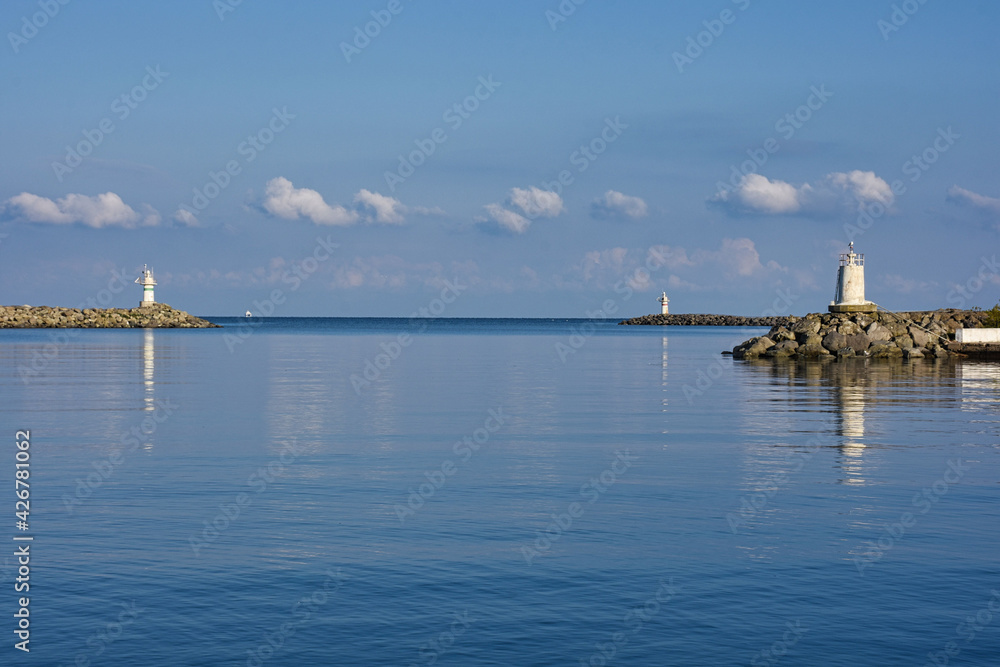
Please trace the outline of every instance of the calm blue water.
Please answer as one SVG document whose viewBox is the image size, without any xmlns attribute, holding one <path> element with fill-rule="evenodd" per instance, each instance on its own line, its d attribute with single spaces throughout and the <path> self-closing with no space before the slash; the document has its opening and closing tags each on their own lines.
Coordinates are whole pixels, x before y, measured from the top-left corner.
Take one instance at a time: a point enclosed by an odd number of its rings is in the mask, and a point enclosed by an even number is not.
<svg viewBox="0 0 1000 667">
<path fill-rule="evenodd" d="M 0 424 L 3 428 L 2 487 L 13 488 L 16 429 L 31 429 L 31 530 L 15 531 L 14 494 L 4 493 L 9 525 L 1 532 L 3 664 L 60 665 L 925 665 L 930 653 L 957 665 L 1000 665 L 1000 365 L 940 362 L 779 366 L 738 362 L 719 355 L 759 329 L 618 327 L 567 320 L 472 320 L 280 319 L 253 325 L 219 317 L 220 330 L 0 330 Z M 14 535 L 31 535 L 30 656 L 14 649 Z"/>
</svg>

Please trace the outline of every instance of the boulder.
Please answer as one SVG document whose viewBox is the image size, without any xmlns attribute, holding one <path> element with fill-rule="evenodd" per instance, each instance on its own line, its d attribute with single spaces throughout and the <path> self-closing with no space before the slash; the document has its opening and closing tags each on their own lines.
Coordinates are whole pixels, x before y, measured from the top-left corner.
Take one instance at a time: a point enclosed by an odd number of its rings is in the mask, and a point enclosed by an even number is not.
<svg viewBox="0 0 1000 667">
<path fill-rule="evenodd" d="M 907 359 L 916 359 L 925 357 L 925 355 L 921 349 L 916 347 L 911 348 L 903 350 L 903 357 Z"/>
<path fill-rule="evenodd" d="M 865 330 L 869 338 L 873 343 L 879 341 L 890 341 L 893 337 L 891 333 L 888 329 L 877 322 L 874 322 Z"/>
<path fill-rule="evenodd" d="M 911 325 L 908 329 L 908 331 L 913 340 L 915 346 L 925 348 L 938 338 L 920 328 Z"/>
<path fill-rule="evenodd" d="M 793 325 L 791 329 L 792 333 L 796 334 L 796 339 L 798 339 L 800 334 L 808 335 L 811 334 L 818 334 L 821 326 L 821 323 L 818 318 L 806 317 Z"/>
<path fill-rule="evenodd" d="M 823 338 L 817 334 L 810 334 L 805 336 L 800 340 L 798 341 L 800 345 L 816 345 L 821 346 Z"/>
<path fill-rule="evenodd" d="M 914 347 L 914 343 L 912 339 L 909 335 L 901 335 L 903 336 L 898 336 L 893 339 L 894 344 L 901 349 L 906 350 Z"/>
<path fill-rule="evenodd" d="M 823 337 L 821 344 L 824 348 L 831 352 L 835 352 L 841 348 L 847 346 L 847 337 L 843 334 L 839 333 L 836 331 L 831 331 Z"/>
<path fill-rule="evenodd" d="M 770 338 L 764 337 L 757 337 L 749 340 L 733 349 L 734 358 L 739 359 L 753 359 L 760 356 L 775 344 Z"/>
<path fill-rule="evenodd" d="M 796 354 L 795 348 L 784 347 L 779 349 L 779 347 L 775 346 L 766 351 L 763 356 L 767 358 L 789 358 Z"/>
<path fill-rule="evenodd" d="M 947 328 L 946 328 L 939 320 L 935 319 L 928 323 L 926 329 L 934 334 L 943 336 L 947 336 L 948 332 Z"/>
<path fill-rule="evenodd" d="M 872 358 L 879 359 L 901 357 L 903 352 L 900 348 L 890 343 L 879 342 L 877 343 L 873 343 L 868 350 L 868 356 Z"/>
<path fill-rule="evenodd" d="M 894 338 L 906 335 L 908 335 L 908 328 L 905 323 L 897 321 L 891 321 L 883 324 L 887 330 L 891 333 Z"/>
<path fill-rule="evenodd" d="M 836 355 L 838 359 L 856 356 L 855 351 L 851 346 L 847 346 L 841 348 L 836 351 Z"/>
<path fill-rule="evenodd" d="M 932 356 L 936 358 L 947 358 L 950 354 L 947 349 L 940 345 L 936 344 L 931 344 L 926 350 L 926 356 Z"/>
<path fill-rule="evenodd" d="M 858 353 L 863 352 L 868 348 L 871 342 L 867 334 L 860 330 L 858 333 L 846 336 L 846 345 L 852 348 Z"/>
<path fill-rule="evenodd" d="M 838 333 L 842 334 L 846 336 L 857 334 L 862 332 L 862 328 L 856 323 L 852 321 L 848 321 L 841 324 L 837 329 Z"/>
<path fill-rule="evenodd" d="M 820 344 L 811 344 L 807 345 L 800 345 L 796 351 L 796 356 L 807 359 L 813 359 L 832 356 L 829 350 L 828 350 Z"/>
<path fill-rule="evenodd" d="M 857 325 L 862 329 L 866 328 L 875 321 L 869 315 L 865 314 L 857 314 L 854 320 Z"/>
<path fill-rule="evenodd" d="M 777 343 L 784 341 L 795 341 L 795 335 L 787 329 L 783 327 L 779 327 L 768 334 L 768 337 Z"/>
<path fill-rule="evenodd" d="M 792 340 L 784 340 L 777 343 L 773 349 L 778 350 L 783 350 L 787 349 L 794 350 L 800 345 L 796 341 Z"/>
</svg>

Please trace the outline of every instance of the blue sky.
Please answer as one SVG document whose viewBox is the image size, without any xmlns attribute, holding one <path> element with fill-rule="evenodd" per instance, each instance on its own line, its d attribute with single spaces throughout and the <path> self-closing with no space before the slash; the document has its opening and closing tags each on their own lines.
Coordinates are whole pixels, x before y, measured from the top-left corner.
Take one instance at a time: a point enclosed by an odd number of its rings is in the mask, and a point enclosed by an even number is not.
<svg viewBox="0 0 1000 667">
<path fill-rule="evenodd" d="M 610 299 L 618 316 L 654 313 L 659 292 L 668 291 L 673 312 L 759 313 L 823 311 L 832 296 L 837 260 L 852 236 L 867 259 L 867 298 L 893 310 L 994 305 L 1000 295 L 995 256 L 1000 225 L 1000 183 L 997 178 L 1000 5 L 983 1 L 801 3 L 754 0 L 684 2 L 383 0 L 342 3 L 185 0 L 175 2 L 10 0 L 1 9 L 0 85 L 0 303 L 73 306 L 102 293 L 117 270 L 132 276 L 146 263 L 156 270 L 158 300 L 203 315 L 235 315 L 281 291 L 274 315 L 406 316 L 432 302 L 450 282 L 463 288 L 444 316 L 585 316 Z M 140 298 L 140 287 L 130 284 L 107 304 L 131 308 Z"/>
</svg>

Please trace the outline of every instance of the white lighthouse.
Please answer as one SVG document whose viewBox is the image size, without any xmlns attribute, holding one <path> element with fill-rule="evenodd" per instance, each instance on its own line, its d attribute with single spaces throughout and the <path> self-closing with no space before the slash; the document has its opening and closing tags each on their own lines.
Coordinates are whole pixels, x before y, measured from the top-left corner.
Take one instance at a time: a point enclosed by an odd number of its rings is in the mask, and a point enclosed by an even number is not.
<svg viewBox="0 0 1000 667">
<path fill-rule="evenodd" d="M 661 306 L 661 314 L 665 315 L 668 314 L 668 307 L 669 299 L 664 291 L 661 296 L 658 300 Z"/>
<path fill-rule="evenodd" d="M 838 273 L 835 299 L 830 303 L 828 311 L 834 313 L 876 312 L 877 305 L 865 299 L 864 272 L 864 255 L 855 253 L 852 241 L 849 247 L 849 253 L 840 255 L 840 262 Z"/>
<path fill-rule="evenodd" d="M 143 297 L 138 307 L 150 307 L 155 303 L 154 294 L 154 287 L 157 284 L 153 276 L 153 271 L 145 265 L 141 276 L 134 282 L 143 286 Z"/>
</svg>

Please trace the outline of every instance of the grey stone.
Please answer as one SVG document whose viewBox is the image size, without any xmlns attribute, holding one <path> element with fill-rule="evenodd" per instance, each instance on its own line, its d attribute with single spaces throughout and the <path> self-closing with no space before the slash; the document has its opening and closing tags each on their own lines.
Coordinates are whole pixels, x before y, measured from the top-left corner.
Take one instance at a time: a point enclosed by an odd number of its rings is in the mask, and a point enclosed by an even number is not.
<svg viewBox="0 0 1000 667">
<path fill-rule="evenodd" d="M 913 340 L 915 346 L 923 348 L 927 347 L 933 340 L 936 340 L 936 336 L 933 336 L 929 333 L 915 326 L 911 325 L 908 329 L 909 333 Z"/>
<path fill-rule="evenodd" d="M 869 316 L 865 314 L 858 314 L 854 319 L 855 323 L 861 328 L 864 329 L 868 327 L 874 320 Z"/>
<path fill-rule="evenodd" d="M 908 333 L 908 328 L 905 323 L 897 321 L 891 321 L 883 324 L 889 331 L 894 338 L 909 334 Z"/>
<path fill-rule="evenodd" d="M 838 333 L 842 334 L 846 336 L 853 335 L 861 332 L 862 328 L 856 323 L 852 321 L 848 321 L 841 324 L 837 329 Z"/>
<path fill-rule="evenodd" d="M 820 319 L 815 319 L 808 317 L 799 321 L 793 325 L 791 331 L 795 334 L 816 334 L 819 332 L 821 325 Z"/>
<path fill-rule="evenodd" d="M 874 322 L 867 328 L 866 332 L 869 338 L 873 343 L 879 341 L 890 341 L 893 337 L 891 333 L 888 329 L 877 322 Z"/>
<path fill-rule="evenodd" d="M 893 341 L 897 347 L 904 350 L 909 349 L 914 347 L 913 341 L 908 334 L 902 336 L 898 336 L 893 339 Z"/>
<path fill-rule="evenodd" d="M 796 351 L 797 356 L 800 356 L 807 359 L 812 359 L 827 356 L 831 356 L 831 353 L 824 347 L 820 344 L 813 344 L 809 345 L 801 345 Z"/>
<path fill-rule="evenodd" d="M 871 358 L 887 358 L 902 357 L 903 351 L 893 344 L 880 342 L 878 343 L 873 343 L 868 350 L 868 353 Z"/>
<path fill-rule="evenodd" d="M 829 351 L 834 352 L 847 345 L 847 337 L 843 334 L 833 331 L 829 331 L 822 340 L 822 346 Z"/>
<path fill-rule="evenodd" d="M 795 341 L 795 335 L 786 328 L 782 327 L 768 334 L 768 337 L 775 341 L 777 343 L 784 341 Z"/>
<path fill-rule="evenodd" d="M 857 352 L 863 352 L 868 348 L 871 342 L 867 334 L 862 331 L 858 333 L 846 336 L 846 345 L 853 348 Z"/>
</svg>

